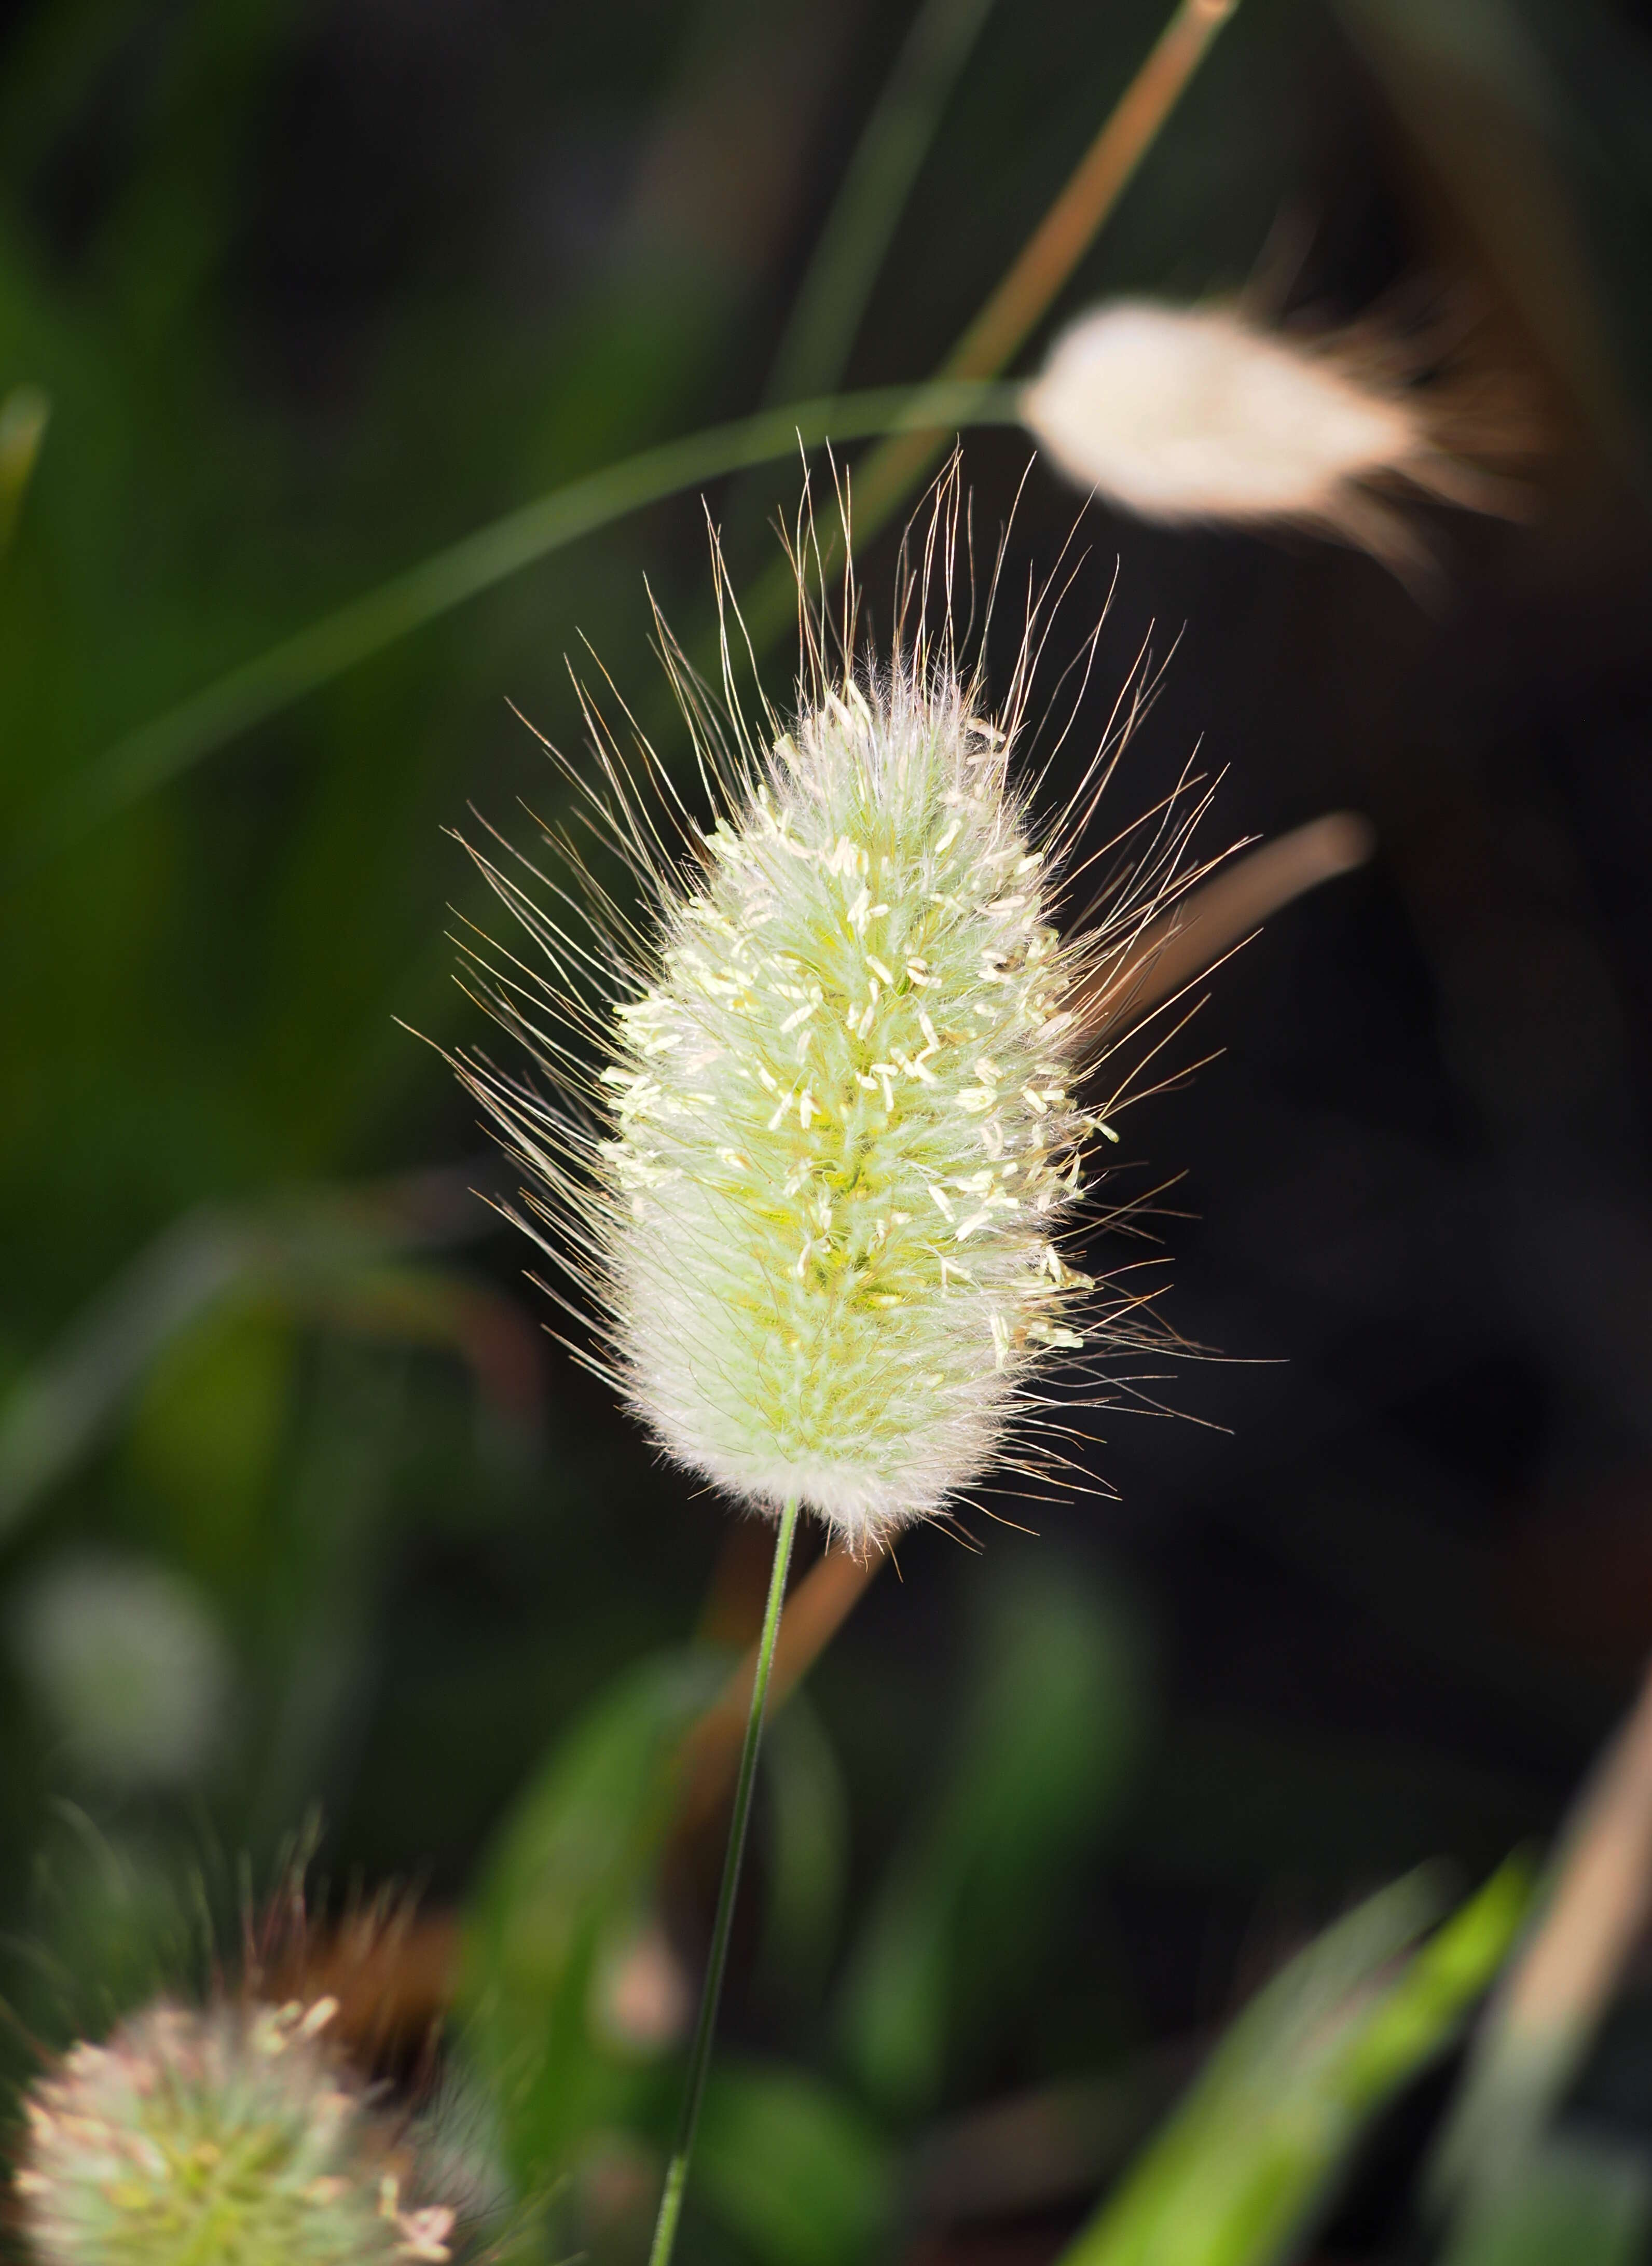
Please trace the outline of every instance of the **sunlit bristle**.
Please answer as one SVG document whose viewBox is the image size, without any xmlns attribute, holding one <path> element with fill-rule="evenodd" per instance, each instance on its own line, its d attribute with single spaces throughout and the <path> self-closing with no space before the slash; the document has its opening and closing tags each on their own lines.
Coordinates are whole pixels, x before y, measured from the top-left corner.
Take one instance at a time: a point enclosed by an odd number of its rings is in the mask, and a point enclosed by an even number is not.
<svg viewBox="0 0 1652 2266">
<path fill-rule="evenodd" d="M 567 766 L 596 834 L 632 865 L 652 922 L 640 939 L 565 840 L 563 876 L 528 890 L 484 859 L 490 878 L 548 959 L 550 974 L 488 959 L 487 1001 L 537 1057 L 557 1092 L 540 1096 L 474 1058 L 461 1071 L 536 1181 L 529 1209 L 596 1326 L 602 1364 L 664 1449 L 750 1506 L 772 1512 L 793 1495 L 858 1549 L 944 1507 L 1003 1458 L 1017 1426 L 1037 1426 L 1040 1374 L 1110 1341 L 1091 1283 L 1064 1243 L 1085 1189 L 1083 1152 L 1100 1126 L 1078 1101 L 1080 1080 L 1107 1034 L 1075 1009 L 1151 909 L 1141 891 L 1120 893 L 1110 924 L 1064 944 L 1055 917 L 1066 843 L 1034 820 L 1012 776 L 1029 659 L 996 719 L 956 655 L 948 620 L 932 637 L 913 628 L 881 669 L 856 664 L 851 634 L 830 671 L 813 637 L 795 716 L 748 742 L 736 715 L 715 740 L 698 691 L 681 672 L 713 808 L 691 827 L 647 752 L 628 767 L 598 730 L 596 771 Z"/>
</svg>

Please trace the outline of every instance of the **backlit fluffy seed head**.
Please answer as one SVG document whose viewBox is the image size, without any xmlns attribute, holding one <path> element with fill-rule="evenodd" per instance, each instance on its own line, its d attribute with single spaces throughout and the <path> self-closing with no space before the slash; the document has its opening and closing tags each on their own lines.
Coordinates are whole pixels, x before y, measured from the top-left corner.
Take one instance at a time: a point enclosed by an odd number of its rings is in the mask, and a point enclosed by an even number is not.
<svg viewBox="0 0 1652 2266">
<path fill-rule="evenodd" d="M 715 813 L 668 856 L 657 804 L 671 796 L 657 769 L 647 797 L 599 733 L 600 791 L 569 765 L 598 832 L 625 851 L 653 902 L 647 932 L 637 936 L 601 894 L 572 843 L 556 844 L 585 881 L 563 894 L 588 925 L 564 934 L 514 879 L 485 868 L 551 959 L 550 976 L 494 971 L 489 1002 L 568 1091 L 582 1076 L 579 1054 L 539 1020 L 545 1008 L 595 1049 L 586 1086 L 592 1115 L 469 1062 L 463 1071 L 539 1185 L 531 1202 L 545 1241 L 581 1278 L 618 1386 L 671 1456 L 764 1511 L 795 1495 L 857 1549 L 876 1545 L 905 1522 L 935 1514 L 1001 1459 L 1016 1420 L 1037 1416 L 1046 1371 L 1128 1334 L 1125 1298 L 1107 1316 L 1063 1244 L 1084 1188 L 1082 1152 L 1103 1126 L 1077 1099 L 1107 1018 L 1078 1012 L 1081 983 L 1099 999 L 1150 908 L 1151 881 L 1122 891 L 1110 923 L 1065 946 L 1055 921 L 1060 834 L 1034 822 L 1011 770 L 1026 687 L 1024 661 L 1005 715 L 992 720 L 949 640 L 907 636 L 882 670 L 826 669 L 815 623 L 796 715 L 720 749 L 692 685 L 684 686 Z"/>
<path fill-rule="evenodd" d="M 450 2260 L 454 2212 L 440 2204 L 408 2205 L 403 2194 L 410 2167 L 396 2126 L 374 2106 L 325 2036 L 333 2001 L 310 2006 L 220 2005 L 200 2012 L 163 2001 L 124 2021 L 102 2045 L 80 2043 L 25 2094 L 27 2130 L 14 2183 L 29 2255 L 48 2266 L 366 2266 Z"/>
<path fill-rule="evenodd" d="M 1519 508 L 1519 489 L 1454 453 L 1442 413 L 1448 407 L 1461 423 L 1462 395 L 1449 386 L 1434 392 L 1410 383 L 1417 356 L 1371 326 L 1303 340 L 1263 328 L 1230 304 L 1180 307 L 1127 299 L 1093 309 L 1056 340 L 1042 371 L 1023 391 L 1022 416 L 1042 449 L 1067 477 L 1144 519 L 1173 524 L 1195 522 L 1294 523 L 1363 546 L 1393 567 L 1416 567 L 1426 554 L 1401 515 L 1381 501 L 1372 487 L 1401 482 L 1439 500 L 1485 511 Z"/>
</svg>

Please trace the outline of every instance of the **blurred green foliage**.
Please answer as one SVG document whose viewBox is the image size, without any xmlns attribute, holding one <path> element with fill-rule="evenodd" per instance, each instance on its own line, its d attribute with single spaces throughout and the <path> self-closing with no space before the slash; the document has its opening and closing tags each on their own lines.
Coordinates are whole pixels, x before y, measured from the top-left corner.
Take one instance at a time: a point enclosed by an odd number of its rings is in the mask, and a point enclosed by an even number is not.
<svg viewBox="0 0 1652 2266">
<path fill-rule="evenodd" d="M 507 2157 L 525 2187 L 559 2175 L 588 2136 L 635 2115 L 638 2059 L 606 2036 L 596 2001 L 604 1969 L 648 1919 L 663 1842 L 671 1820 L 676 1743 L 715 1692 L 705 1663 L 671 1659 L 637 1670 L 566 1736 L 511 1817 L 471 1897 L 460 1998 L 468 2042 L 502 2108 Z"/>
<path fill-rule="evenodd" d="M 844 1979 L 839 2033 L 844 2057 L 869 2098 L 904 2117 L 931 2109 L 981 2055 L 1005 2012 L 1042 1986 L 1041 1966 L 1062 1933 L 1060 1904 L 1107 1826 L 1142 1739 L 1143 1677 L 1137 1638 L 1116 1605 L 1048 1572 L 1012 1576 L 991 1599 L 951 1752 L 919 1799 L 918 1814 L 865 1919 Z"/>
<path fill-rule="evenodd" d="M 1350 1912 L 1269 1984 L 1221 2043 L 1185 2105 L 1065 2256 L 1072 2266 L 1262 2266 L 1297 2255 L 1348 2155 L 1393 2092 L 1444 2049 L 1497 1972 L 1524 1910 L 1529 1884 L 1517 1868 L 1495 1878 L 1424 1947 L 1394 1971 L 1395 1963 L 1440 1911 L 1437 1885 L 1414 1875 Z"/>
<path fill-rule="evenodd" d="M 1444 2253 L 1450 2266 L 1545 2266 L 1549 2260 L 1574 2260 L 1576 2266 L 1622 2266 L 1644 2257 L 1652 2219 L 1652 2205 L 1645 2170 L 1634 2151 L 1568 2139 L 1545 2144 L 1517 2169 L 1495 2200 L 1473 2213 Z"/>
</svg>

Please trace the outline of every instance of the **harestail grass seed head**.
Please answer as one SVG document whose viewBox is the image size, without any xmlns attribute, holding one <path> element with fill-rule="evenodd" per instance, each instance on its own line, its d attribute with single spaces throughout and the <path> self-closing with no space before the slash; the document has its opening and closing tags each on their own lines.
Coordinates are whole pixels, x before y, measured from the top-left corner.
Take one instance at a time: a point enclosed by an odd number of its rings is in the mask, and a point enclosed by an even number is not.
<svg viewBox="0 0 1652 2266">
<path fill-rule="evenodd" d="M 1056 920 L 1067 856 L 1129 724 L 1126 702 L 1078 793 L 1061 814 L 1039 815 L 1014 765 L 1028 698 L 1039 609 L 998 715 L 953 632 L 951 563 L 959 532 L 956 485 L 944 486 L 916 566 L 903 566 L 891 657 L 874 669 L 859 643 L 852 579 L 830 632 L 822 604 L 803 603 L 804 659 L 794 716 L 746 729 L 726 667 L 725 704 L 715 709 L 667 637 L 663 647 L 695 739 L 710 815 L 694 821 L 645 741 L 629 765 L 588 702 L 593 767 L 562 764 L 591 833 L 629 867 L 645 903 L 639 922 L 605 888 L 582 844 L 547 831 L 560 872 L 533 881 L 477 860 L 545 956 L 542 966 L 478 958 L 486 1005 L 531 1050 L 552 1090 L 526 1085 L 474 1056 L 457 1067 L 534 1181 L 523 1219 L 579 1287 L 603 1370 L 669 1454 L 761 1511 L 797 1497 L 857 1550 L 877 1546 L 906 1522 L 938 1515 L 996 1465 L 1055 1462 L 1048 1376 L 1140 1340 L 1137 1299 L 1116 1285 L 1099 1290 L 1070 1247 L 1092 1138 L 1111 1129 L 1078 1096 L 1115 1035 L 1133 939 L 1177 887 L 1188 816 L 1177 805 L 1086 934 L 1064 943 Z"/>
<path fill-rule="evenodd" d="M 1176 305 L 1122 299 L 1091 309 L 1056 339 L 1042 369 L 1022 392 L 1022 417 L 1040 445 L 1066 476 L 1141 518 L 1167 523 L 1295 524 L 1364 548 L 1404 578 L 1427 574 L 1431 554 L 1389 497 L 1404 490 L 1482 512 L 1520 513 L 1529 500 L 1517 483 L 1472 460 L 1475 455 L 1510 456 L 1531 445 L 1530 417 L 1489 383 L 1471 386 L 1466 371 L 1431 385 L 1419 384 L 1420 366 L 1440 357 L 1439 343 L 1366 323 L 1314 337 L 1268 329 L 1233 304 Z"/>
<path fill-rule="evenodd" d="M 355 2266 L 449 2261 L 455 2212 L 441 2204 L 408 2204 L 405 2192 L 413 2167 L 404 2134 L 375 2104 L 325 2036 L 334 2002 L 324 1999 L 310 2007 L 220 2002 L 200 2011 L 162 2000 L 123 2021 L 103 2044 L 79 2043 L 26 2094 L 26 2132 L 14 2182 L 29 2255 L 47 2266 Z"/>
</svg>

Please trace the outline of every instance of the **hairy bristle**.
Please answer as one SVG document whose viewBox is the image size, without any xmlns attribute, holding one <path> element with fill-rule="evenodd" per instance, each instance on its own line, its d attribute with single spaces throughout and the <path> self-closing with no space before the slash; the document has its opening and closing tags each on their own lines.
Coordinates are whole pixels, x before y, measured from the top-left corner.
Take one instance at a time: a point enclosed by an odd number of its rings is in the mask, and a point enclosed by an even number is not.
<svg viewBox="0 0 1652 2266">
<path fill-rule="evenodd" d="M 1179 815 L 1087 935 L 1064 945 L 1055 918 L 1066 843 L 1060 825 L 1039 827 L 1012 775 L 1039 624 L 1036 608 L 1005 712 L 988 716 L 979 678 L 960 666 L 947 588 L 941 625 L 928 632 L 925 601 L 948 570 L 957 538 L 955 486 L 943 490 L 883 668 L 857 661 L 852 584 L 830 668 L 822 621 L 806 610 L 805 674 L 789 729 L 770 713 L 754 739 L 731 700 L 720 718 L 667 642 L 713 808 L 693 826 L 646 743 L 629 766 L 591 709 L 596 778 L 564 766 L 594 831 L 629 865 L 645 896 L 640 925 L 603 887 L 573 840 L 552 837 L 561 871 L 530 882 L 479 859 L 549 967 L 479 959 L 487 1003 L 551 1075 L 546 1094 L 472 1056 L 460 1072 L 533 1178 L 525 1220 L 572 1276 L 597 1334 L 600 1363 L 664 1449 L 750 1506 L 771 1513 L 794 1495 L 857 1548 L 876 1546 L 905 1522 L 939 1513 L 1038 1423 L 1043 1373 L 1130 1334 L 1130 1297 L 1099 1291 L 1064 1246 L 1083 1194 L 1085 1145 L 1110 1129 L 1079 1103 L 1079 1084 L 1113 1034 L 1092 1006 L 1179 874 L 1186 824 Z M 1083 821 L 1117 749 L 1113 734 L 1067 815 Z"/>
</svg>

